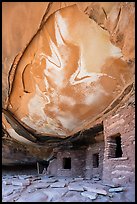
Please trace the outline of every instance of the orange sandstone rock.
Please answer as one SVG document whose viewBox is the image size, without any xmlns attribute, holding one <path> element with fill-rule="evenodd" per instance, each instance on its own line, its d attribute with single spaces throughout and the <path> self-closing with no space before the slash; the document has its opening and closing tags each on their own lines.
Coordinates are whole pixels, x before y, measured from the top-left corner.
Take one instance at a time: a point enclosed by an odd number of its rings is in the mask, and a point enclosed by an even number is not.
<svg viewBox="0 0 137 204">
<path fill-rule="evenodd" d="M 84 129 L 87 124 L 95 120 L 99 114 L 106 110 L 109 106 L 122 92 L 132 81 L 132 75 L 129 67 L 122 54 L 121 50 L 110 42 L 110 36 L 108 32 L 100 27 L 94 20 L 88 18 L 84 13 L 80 11 L 76 5 L 73 5 L 59 10 L 52 14 L 46 21 L 41 28 L 30 42 L 25 50 L 16 67 L 15 76 L 13 81 L 9 99 L 8 108 L 14 115 L 26 128 L 30 128 L 39 134 L 55 136 L 62 138 L 66 137 Z"/>
</svg>

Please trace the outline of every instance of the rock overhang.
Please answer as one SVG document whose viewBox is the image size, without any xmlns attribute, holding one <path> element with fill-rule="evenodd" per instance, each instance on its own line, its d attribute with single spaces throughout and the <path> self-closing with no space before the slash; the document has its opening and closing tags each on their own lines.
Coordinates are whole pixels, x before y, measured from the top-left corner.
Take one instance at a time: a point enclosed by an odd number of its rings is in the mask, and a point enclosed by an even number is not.
<svg viewBox="0 0 137 204">
<path fill-rule="evenodd" d="M 109 106 L 122 92 L 132 81 L 132 75 L 129 67 L 122 54 L 120 49 L 111 43 L 109 33 L 103 29 L 94 21 L 90 19 L 78 9 L 77 5 L 72 5 L 57 11 L 50 16 L 31 41 L 23 53 L 16 67 L 15 73 L 9 98 L 7 109 L 12 112 L 15 116 L 26 128 L 34 130 L 35 133 L 50 136 L 55 136 L 59 138 L 65 138 L 76 133 L 77 132 L 84 129 L 87 124 L 95 120 L 102 112 L 106 110 Z"/>
</svg>

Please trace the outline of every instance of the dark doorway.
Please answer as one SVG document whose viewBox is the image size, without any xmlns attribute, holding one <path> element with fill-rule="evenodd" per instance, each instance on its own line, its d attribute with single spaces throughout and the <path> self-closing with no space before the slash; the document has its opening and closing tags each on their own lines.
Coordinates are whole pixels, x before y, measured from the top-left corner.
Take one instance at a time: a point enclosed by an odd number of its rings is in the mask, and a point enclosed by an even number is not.
<svg viewBox="0 0 137 204">
<path fill-rule="evenodd" d="M 47 172 L 47 169 L 49 165 L 49 161 L 47 161 L 41 160 L 43 161 L 38 161 L 37 164 L 37 168 L 38 174 L 42 174 L 44 169 L 45 168 Z"/>
<path fill-rule="evenodd" d="M 93 154 L 93 168 L 98 168 L 99 164 L 99 153 L 95 153 L 97 154 Z"/>
<path fill-rule="evenodd" d="M 122 137 L 119 136 L 115 137 L 116 145 L 115 157 L 118 158 L 118 157 L 122 157 L 123 151 L 122 153 L 121 142 L 121 138 Z"/>
<path fill-rule="evenodd" d="M 121 139 L 121 135 L 122 134 L 118 133 L 117 134 L 109 136 L 107 139 L 108 147 L 108 151 L 107 155 L 108 153 L 108 158 L 117 158 L 122 157 L 123 151 L 122 152 Z"/>
<path fill-rule="evenodd" d="M 66 169 L 71 169 L 71 158 L 70 157 L 68 158 L 63 158 L 63 168 Z"/>
</svg>

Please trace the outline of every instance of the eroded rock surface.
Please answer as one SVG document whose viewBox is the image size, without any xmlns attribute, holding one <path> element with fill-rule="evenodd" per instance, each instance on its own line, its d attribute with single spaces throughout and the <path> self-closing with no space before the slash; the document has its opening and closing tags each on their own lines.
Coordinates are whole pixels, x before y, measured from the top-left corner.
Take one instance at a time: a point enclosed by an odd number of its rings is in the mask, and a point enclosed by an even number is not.
<svg viewBox="0 0 137 204">
<path fill-rule="evenodd" d="M 85 14 L 80 11 L 76 5 L 73 5 L 59 10 L 50 16 L 29 44 L 25 50 L 16 67 L 16 69 L 9 98 L 8 109 L 25 127 L 30 129 L 37 134 L 41 134 L 63 138 L 72 135 L 86 127 L 90 123 L 97 118 L 97 116 L 107 109 L 109 106 L 133 80 L 131 68 L 124 59 L 122 55 L 121 50 L 110 42 L 110 36 L 108 32 L 100 27 L 94 20 L 88 18 Z"/>
</svg>

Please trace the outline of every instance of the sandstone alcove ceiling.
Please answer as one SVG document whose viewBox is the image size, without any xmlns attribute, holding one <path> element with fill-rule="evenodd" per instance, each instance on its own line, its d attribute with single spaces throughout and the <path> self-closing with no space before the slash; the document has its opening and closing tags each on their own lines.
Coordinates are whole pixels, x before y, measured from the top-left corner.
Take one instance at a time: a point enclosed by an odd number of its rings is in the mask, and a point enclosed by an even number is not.
<svg viewBox="0 0 137 204">
<path fill-rule="evenodd" d="M 3 3 L 3 23 L 2 21 L 3 30 L 2 42 L 3 50 L 3 128 L 8 136 L 31 149 L 30 152 L 35 148 L 40 151 L 41 147 L 45 146 L 45 156 L 40 156 L 40 158 L 49 158 L 52 153 L 52 149 L 66 142 L 72 143 L 72 138 L 78 138 L 75 143 L 83 144 L 77 141 L 82 137 L 80 133 L 92 128 L 97 124 L 101 124 L 105 115 L 110 113 L 120 104 L 130 98 L 134 88 L 134 3 L 112 2 L 74 2 L 21 3 L 23 7 L 16 3 L 10 3 Z M 7 19 L 7 10 L 11 17 L 15 20 L 15 13 L 22 12 L 19 16 L 18 21 Z M 27 19 L 25 33 L 20 24 L 22 21 L 24 27 L 25 18 Z M 26 14 L 26 6 L 31 13 Z M 9 33 L 11 33 L 10 41 L 7 41 Z M 39 157 L 36 150 L 36 160 Z M 32 9 L 34 4 L 36 13 Z M 4 22 L 8 20 L 7 27 Z M 15 29 L 12 30 L 13 23 Z M 15 40 L 15 45 L 11 42 Z M 88 137 L 93 137 L 90 133 Z M 5 151 L 2 155 L 7 155 Z"/>
</svg>

